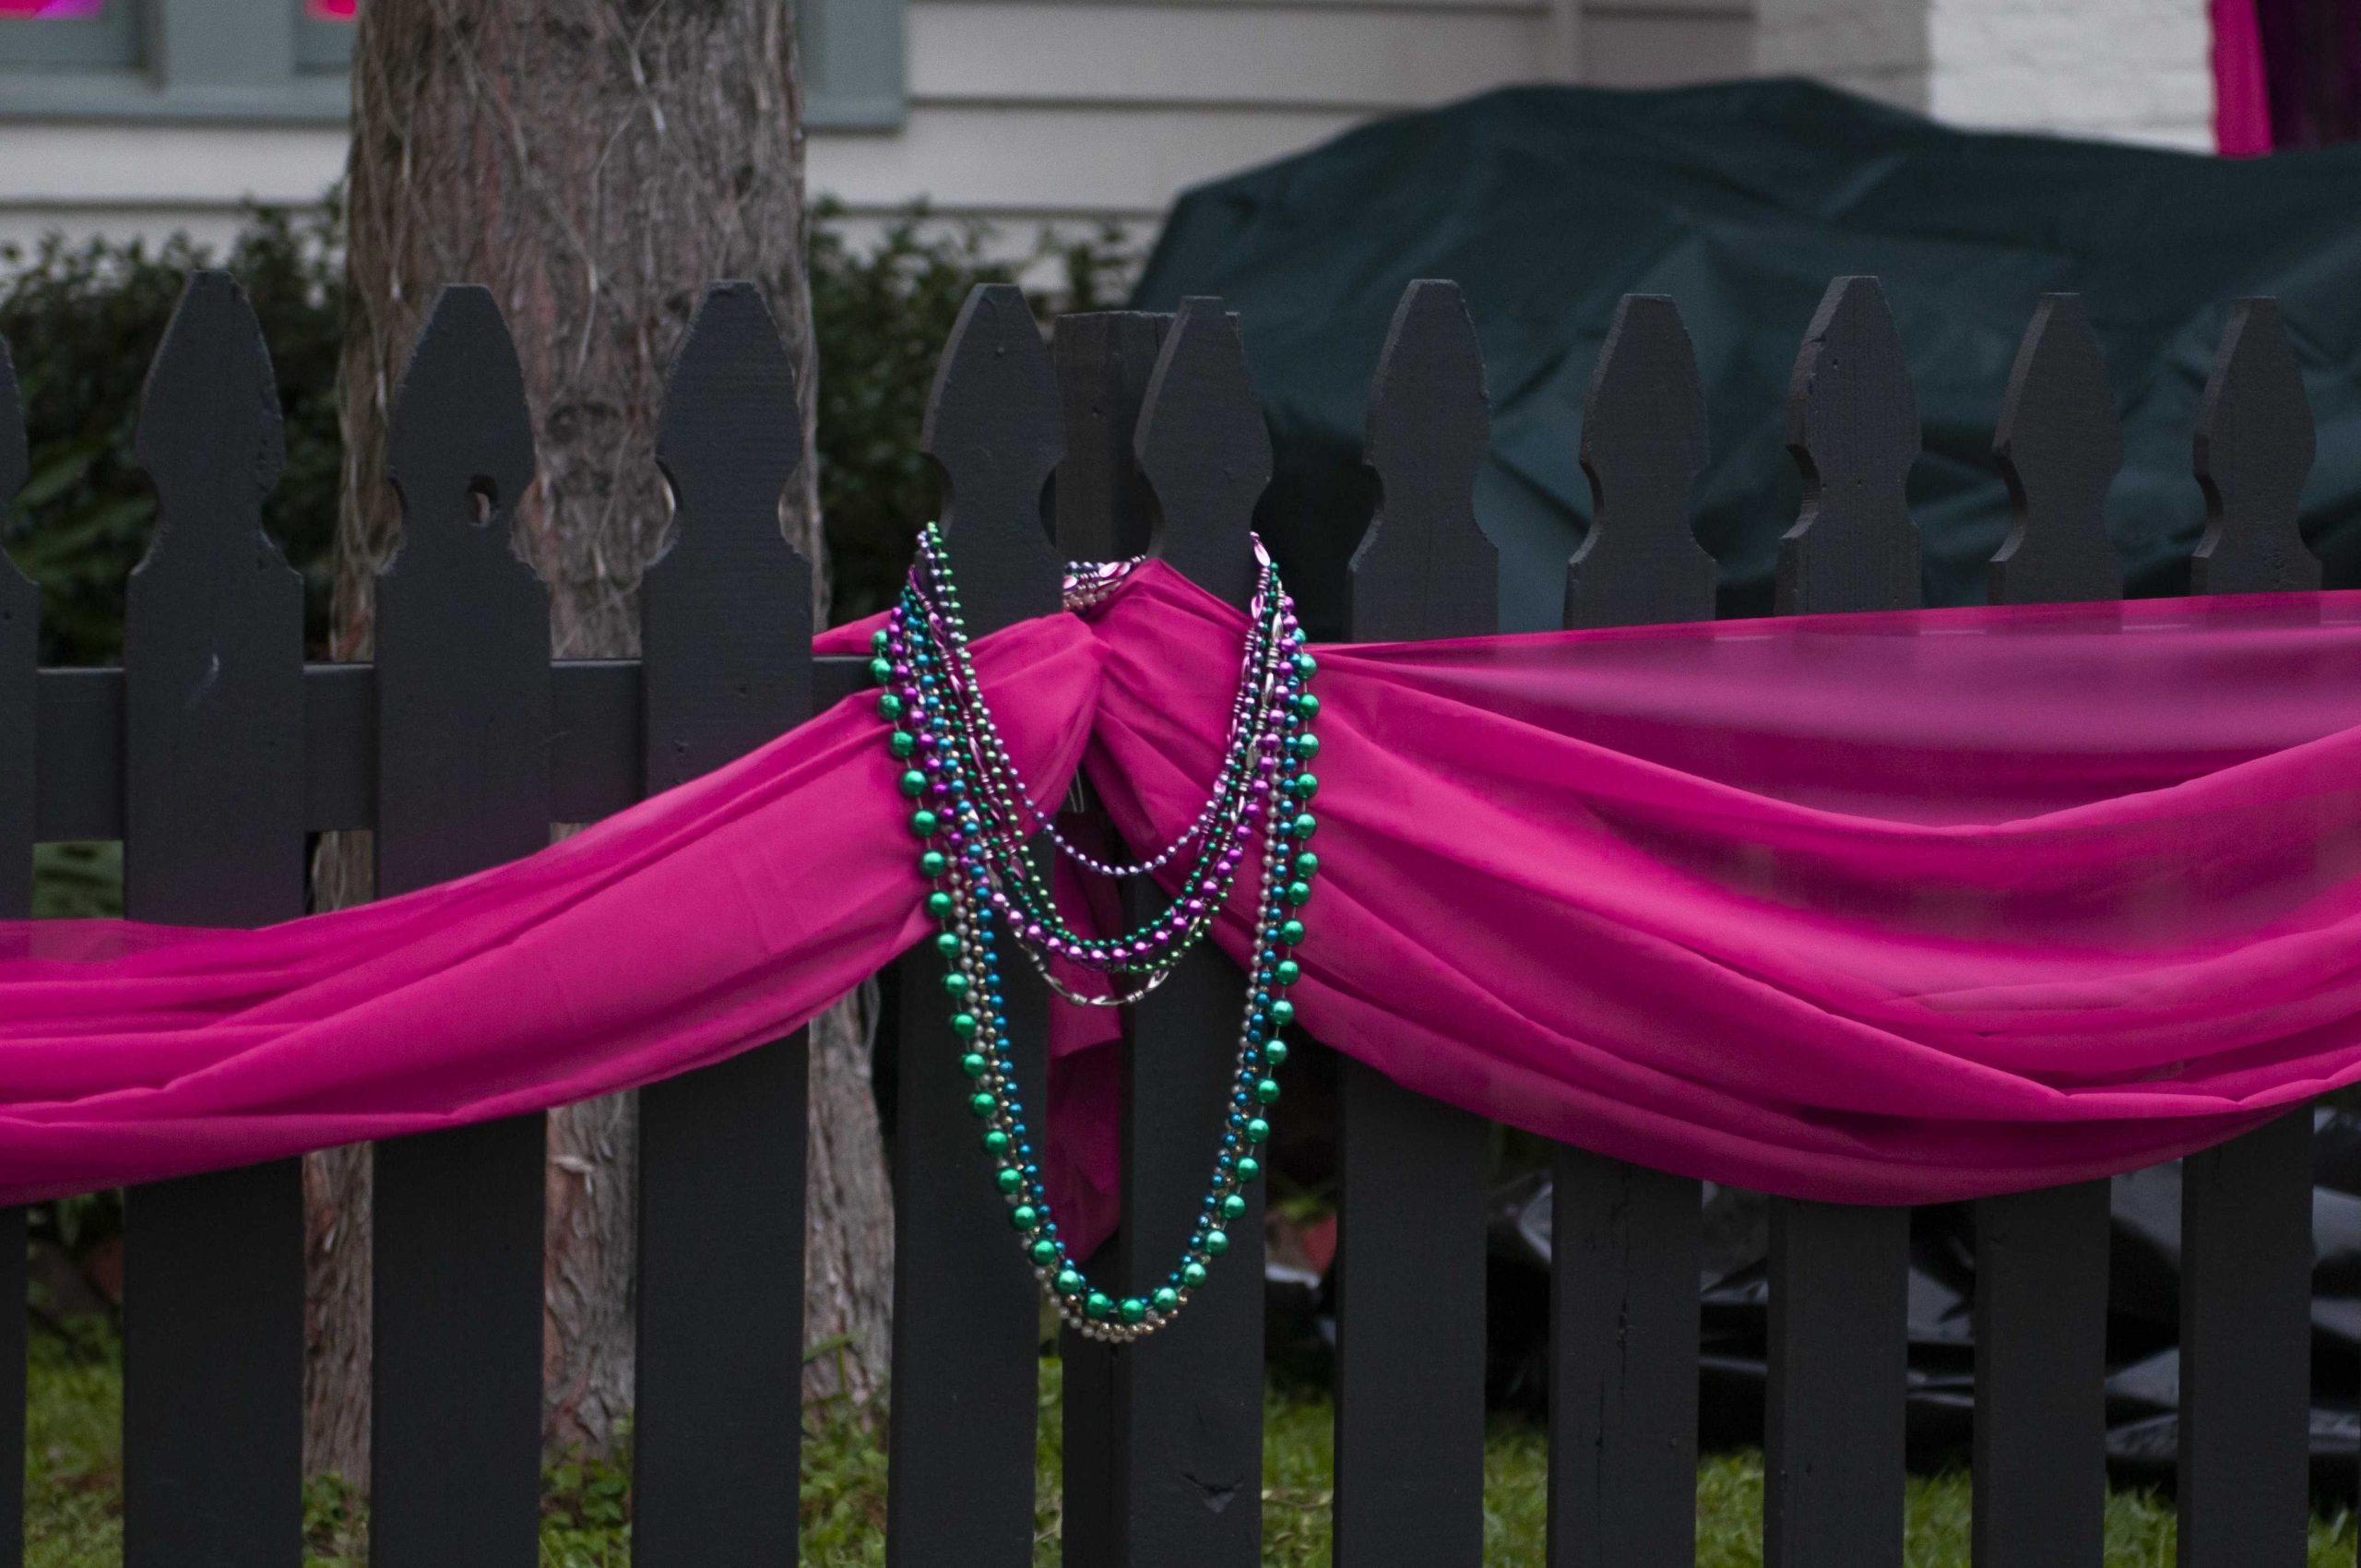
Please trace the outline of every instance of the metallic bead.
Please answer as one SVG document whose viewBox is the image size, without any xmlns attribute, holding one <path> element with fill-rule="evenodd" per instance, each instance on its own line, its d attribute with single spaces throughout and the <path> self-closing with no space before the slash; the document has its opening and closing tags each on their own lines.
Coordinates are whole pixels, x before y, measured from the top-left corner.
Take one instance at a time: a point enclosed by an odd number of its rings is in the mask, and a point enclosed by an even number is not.
<svg viewBox="0 0 2361 1568">
<path fill-rule="evenodd" d="M 909 827 L 914 836 L 923 838 L 930 837 L 937 831 L 940 826 L 940 819 L 934 812 L 922 808 L 912 814 L 909 819 Z"/>
<path fill-rule="evenodd" d="M 1105 1319 L 1114 1309 L 1113 1300 L 1102 1291 L 1091 1290 L 1086 1299 L 1086 1312 L 1088 1317 L 1094 1320 Z"/>
<path fill-rule="evenodd" d="M 919 859 L 919 865 L 921 874 L 931 879 L 943 875 L 948 869 L 948 860 L 941 851 L 930 849 L 924 852 Z"/>
<path fill-rule="evenodd" d="M 1263 1049 L 1264 1059 L 1270 1067 L 1275 1068 L 1284 1064 L 1290 1053 L 1289 1049 L 1284 1040 L 1275 1039 L 1265 1043 Z"/>
<path fill-rule="evenodd" d="M 1264 1105 L 1275 1104 L 1281 1096 L 1281 1087 L 1275 1079 L 1264 1078 L 1255 1085 L 1254 1093 L 1256 1099 Z"/>
<path fill-rule="evenodd" d="M 1009 1134 L 1003 1130 L 996 1128 L 986 1133 L 983 1142 L 988 1152 L 997 1155 L 1006 1153 L 1012 1141 Z"/>
<path fill-rule="evenodd" d="M 1286 944 L 1294 945 L 1300 943 L 1306 933 L 1306 928 L 1300 920 L 1290 919 L 1281 924 L 1278 933 L 1279 940 Z"/>
<path fill-rule="evenodd" d="M 1204 1232 L 1204 1250 L 1209 1255 L 1219 1256 L 1226 1253 L 1230 1242 L 1226 1231 L 1216 1229 Z"/>
<path fill-rule="evenodd" d="M 898 788 L 907 797 L 915 798 L 923 793 L 927 786 L 927 777 L 922 771 L 913 768 L 905 771 L 899 778 Z"/>
<path fill-rule="evenodd" d="M 1299 907 L 1307 902 L 1312 892 L 1310 883 L 1299 880 L 1289 883 L 1284 891 L 1284 897 L 1289 905 Z"/>
<path fill-rule="evenodd" d="M 1135 1297 L 1122 1299 L 1117 1309 L 1121 1321 L 1127 1324 L 1139 1323 L 1146 1317 L 1147 1307 L 1145 1301 Z"/>
<path fill-rule="evenodd" d="M 1297 854 L 1293 862 L 1293 868 L 1297 876 L 1300 878 L 1308 878 L 1316 873 L 1320 862 L 1317 855 L 1307 849 Z"/>
<path fill-rule="evenodd" d="M 980 1118 L 991 1116 L 998 1107 L 998 1097 L 988 1091 L 979 1091 L 970 1096 L 968 1103 L 971 1113 Z"/>
<path fill-rule="evenodd" d="M 1180 1274 L 1183 1283 L 1192 1289 L 1203 1285 L 1207 1277 L 1207 1271 L 1203 1265 L 1192 1260 L 1183 1265 Z"/>
<path fill-rule="evenodd" d="M 1003 1194 L 1014 1195 L 1022 1188 L 1024 1182 L 1023 1172 L 1014 1167 L 1004 1167 L 995 1172 L 995 1185 Z"/>
<path fill-rule="evenodd" d="M 1301 971 L 1299 964 L 1295 959 L 1284 959 L 1274 967 L 1274 979 L 1279 986 L 1292 986 L 1300 977 Z"/>
<path fill-rule="evenodd" d="M 896 719 L 903 713 L 905 705 L 901 696 L 890 691 L 880 695 L 876 706 L 880 718 L 889 720 Z"/>
<path fill-rule="evenodd" d="M 896 758 L 907 758 L 912 755 L 917 748 L 917 738 L 909 731 L 896 729 L 888 735 L 888 748 Z"/>
<path fill-rule="evenodd" d="M 873 681 L 881 683 L 890 679 L 893 673 L 893 664 L 882 656 L 872 658 L 869 665 L 869 671 Z"/>
<path fill-rule="evenodd" d="M 990 1068 L 989 1060 L 980 1053 L 972 1051 L 963 1054 L 960 1064 L 963 1073 L 971 1079 L 981 1078 Z"/>
<path fill-rule="evenodd" d="M 938 920 L 947 919 L 955 910 L 955 902 L 949 893 L 938 890 L 931 894 L 926 902 L 927 913 Z"/>
<path fill-rule="evenodd" d="M 1073 1296 L 1080 1293 L 1086 1288 L 1087 1278 L 1077 1270 L 1070 1266 L 1060 1271 L 1054 1280 L 1055 1287 L 1062 1295 Z"/>
<path fill-rule="evenodd" d="M 1010 1210 L 1010 1220 L 1013 1227 L 1022 1232 L 1030 1232 L 1038 1225 L 1040 1217 L 1038 1211 L 1030 1204 L 1020 1204 Z"/>
<path fill-rule="evenodd" d="M 962 1039 L 972 1039 L 978 1031 L 979 1021 L 972 1014 L 962 1012 L 954 1015 L 951 1019 L 951 1027 Z"/>
<path fill-rule="evenodd" d="M 1244 1215 L 1248 1207 L 1247 1199 L 1233 1192 L 1222 1200 L 1221 1211 L 1225 1218 L 1234 1221 Z"/>
<path fill-rule="evenodd" d="M 1271 1002 L 1270 1010 L 1274 1023 L 1282 1027 L 1293 1021 L 1296 1010 L 1292 1002 L 1285 998 L 1280 998 Z"/>
<path fill-rule="evenodd" d="M 1311 813 L 1305 812 L 1297 814 L 1289 826 L 1293 836 L 1299 839 L 1306 839 L 1312 836 L 1317 826 L 1317 819 Z"/>
<path fill-rule="evenodd" d="M 1250 1119 L 1246 1123 L 1244 1130 L 1245 1135 L 1250 1142 L 1259 1144 L 1267 1140 L 1271 1131 L 1268 1122 L 1262 1118 L 1257 1117 Z"/>
<path fill-rule="evenodd" d="M 1157 1289 L 1150 1300 L 1156 1311 L 1167 1313 L 1173 1312 L 1179 1306 L 1179 1296 L 1177 1290 L 1168 1286 Z"/>
<path fill-rule="evenodd" d="M 1253 1157 L 1246 1156 L 1239 1158 L 1236 1163 L 1236 1169 L 1240 1181 L 1251 1182 L 1258 1179 L 1262 1172 L 1262 1163 Z"/>
</svg>

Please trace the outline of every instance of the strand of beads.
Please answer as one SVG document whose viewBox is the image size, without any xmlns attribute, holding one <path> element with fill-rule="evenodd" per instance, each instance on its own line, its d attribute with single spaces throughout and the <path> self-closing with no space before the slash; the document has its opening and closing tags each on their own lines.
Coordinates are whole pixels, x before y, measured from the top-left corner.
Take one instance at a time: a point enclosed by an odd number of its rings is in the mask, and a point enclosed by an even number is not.
<svg viewBox="0 0 2361 1568">
<path fill-rule="evenodd" d="M 1287 658 L 1300 640 L 1290 606 L 1266 560 L 1225 762 L 1208 807 L 1210 831 L 1171 905 L 1138 928 L 1113 938 L 1095 938 L 1067 927 L 1030 846 L 1033 825 L 1014 802 L 1030 800 L 1001 741 L 973 670 L 956 589 L 939 531 L 931 527 L 921 536 L 918 566 L 882 637 L 881 661 L 913 671 L 920 701 L 932 701 L 954 717 L 947 755 L 929 751 L 907 730 L 892 737 L 898 756 L 916 756 L 920 766 L 904 778 L 906 790 L 930 789 L 919 772 L 940 773 L 955 763 L 978 782 L 979 813 L 997 873 L 987 895 L 1026 941 L 1088 969 L 1142 975 L 1167 970 L 1209 929 L 1214 912 L 1224 905 L 1252 834 L 1244 810 L 1259 786 L 1257 767 L 1281 754 L 1281 729 L 1298 717 L 1282 689 Z"/>
<path fill-rule="evenodd" d="M 1117 949 L 1026 920 L 1006 882 L 1030 873 L 1021 817 L 991 809 L 990 790 L 1020 788 L 1000 775 L 1006 754 L 974 678 L 946 554 L 935 536 L 927 592 L 914 568 L 913 588 L 875 643 L 881 715 L 895 725 L 887 745 L 905 768 L 898 782 L 916 803 L 910 826 L 924 845 L 918 861 L 946 970 L 943 981 L 970 1100 L 1011 1225 L 1061 1317 L 1089 1338 L 1133 1341 L 1172 1322 L 1230 1244 L 1226 1227 L 1247 1210 L 1243 1189 L 1259 1178 L 1294 1005 L 1284 993 L 1301 973 L 1293 953 L 1305 935 L 1302 913 L 1319 861 L 1308 844 L 1317 824 L 1309 807 L 1318 780 L 1300 766 L 1318 753 L 1311 724 L 1319 706 L 1307 688 L 1316 667 L 1275 573 L 1268 573 L 1250 644 L 1240 703 L 1252 713 L 1235 731 L 1215 794 L 1214 821 L 1225 825 L 1217 897 L 1203 910 L 1183 909 L 1182 937 L 1128 939 Z M 1038 966 L 1085 943 L 1099 968 L 1161 977 L 1229 901 L 1232 873 L 1249 841 L 1261 852 L 1248 980 L 1232 1087 L 1204 1199 L 1181 1257 L 1156 1289 L 1119 1298 L 1094 1287 L 1071 1257 L 1052 1213 L 1007 1043 L 1001 925 Z"/>
</svg>

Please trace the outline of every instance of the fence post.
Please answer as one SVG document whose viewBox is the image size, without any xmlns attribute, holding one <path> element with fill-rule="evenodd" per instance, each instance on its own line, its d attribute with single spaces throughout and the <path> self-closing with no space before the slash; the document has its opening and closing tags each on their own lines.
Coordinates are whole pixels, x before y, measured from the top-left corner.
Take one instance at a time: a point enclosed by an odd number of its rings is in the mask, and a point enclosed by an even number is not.
<svg viewBox="0 0 2361 1568">
<path fill-rule="evenodd" d="M 1119 560 L 1145 552 L 1152 524 L 1152 499 L 1132 447 L 1142 405 L 1171 316 L 1155 312 L 1094 312 L 1063 315 L 1055 322 L 1051 346 L 1063 406 L 1066 449 L 1053 485 L 1056 537 L 1061 553 L 1077 560 Z M 1113 1568 L 1123 1562 L 1122 1497 L 1117 1450 L 1133 1430 L 1116 1415 L 1115 1348 L 1066 1330 L 1060 1337 L 1063 1371 L 1062 1561 L 1069 1568 Z M 1132 1277 L 1120 1228 L 1092 1261 L 1127 1282 Z M 1121 1105 L 1138 1104 L 1136 1043 L 1126 1021 Z"/>
<path fill-rule="evenodd" d="M 1697 1182 L 1561 1146 L 1553 1170 L 1548 1561 L 1551 1568 L 1691 1568 L 1694 1559 L 1702 1191 Z M 1694 538 L 1690 511 L 1692 488 L 1709 456 L 1703 397 L 1689 338 L 1670 299 L 1631 295 L 1619 305 L 1584 405 L 1581 455 L 1594 492 L 1593 526 L 1570 566 L 1563 622 L 1569 628 L 1712 619 L 1716 565 Z"/>
<path fill-rule="evenodd" d="M 804 1031 L 641 1091 L 632 1554 L 635 1568 L 788 1568 L 798 1557 L 803 1303 L 808 1032 Z M 645 789 L 657 793 L 743 755 L 811 714 L 812 568 L 780 536 L 778 497 L 803 457 L 794 368 L 753 284 L 724 283 L 707 290 L 670 369 L 656 447 L 679 514 L 675 540 L 648 571 L 642 590 Z"/>
<path fill-rule="evenodd" d="M 1264 1197 L 1259 1183 L 1245 1187 L 1246 1212 L 1224 1226 L 1232 1244 L 1174 1329 L 1138 1346 L 1116 1346 L 1109 1358 L 1113 1396 L 1114 1562 L 1127 1568 L 1249 1568 L 1261 1562 Z M 1216 299 L 1189 299 L 1170 323 L 1151 370 L 1132 446 L 1148 505 L 1151 551 L 1199 586 L 1241 610 L 1252 600 L 1257 570 L 1250 540 L 1253 506 L 1271 476 L 1271 447 L 1235 322 Z M 1123 1101 L 1121 1269 L 1127 1292 L 1144 1296 L 1163 1284 L 1195 1224 L 1207 1169 L 1222 1138 L 1244 986 L 1238 969 L 1208 943 L 1185 956 L 1158 992 L 1130 1010 Z M 1148 878 L 1126 884 L 1126 917 L 1141 921 L 1169 899 Z M 1132 845 L 1142 855 L 1164 846 Z"/>
<path fill-rule="evenodd" d="M 1040 1303 L 1038 1284 L 1009 1231 L 1005 1207 L 992 1190 L 977 1125 L 964 1105 L 933 955 L 923 951 L 901 959 L 896 1140 L 896 1245 L 886 1556 L 893 1568 L 1030 1568 L 1033 1550 Z M 1020 291 L 997 284 L 972 292 L 945 347 L 920 441 L 944 481 L 943 526 L 974 636 L 1060 607 L 1061 568 L 1042 520 L 1042 494 L 1063 446 L 1057 385 L 1039 330 Z M 1047 990 L 1020 965 L 1007 977 L 1009 1048 L 1026 1102 L 1045 1107 Z"/>
<path fill-rule="evenodd" d="M 0 750 L 0 919 L 30 917 L 35 826 L 39 598 L 37 590 L 0 549 L 0 735 L 10 739 Z M 27 1241 L 25 1210 L 14 1206 L 0 1209 L 0 1566 L 22 1563 L 23 1484 L 26 1406 Z M 5 515 L 29 476 L 30 464 L 18 384 L 6 339 L 0 339 L 0 515 Z"/>
<path fill-rule="evenodd" d="M 2183 1162 L 2181 1389 L 2177 1492 L 2180 1568 L 2216 1568 L 2303 1561 L 2308 1515 L 2311 1118 L 2308 1107 Z M 2273 301 L 2246 300 L 2235 308 L 2200 409 L 2193 465 L 2206 501 L 2207 527 L 2191 565 L 2195 594 L 2313 590 L 2321 587 L 2321 564 L 2304 548 L 2296 508 L 2314 457 L 2314 426 L 2297 365 Z"/>
<path fill-rule="evenodd" d="M 252 926 L 301 916 L 304 904 L 303 585 L 261 529 L 260 506 L 283 468 L 279 409 L 267 350 L 243 293 L 226 273 L 199 271 L 189 279 L 149 372 L 138 426 L 137 458 L 160 494 L 158 533 L 128 585 L 125 628 L 125 913 L 143 921 Z M 125 1561 L 132 1568 L 296 1568 L 302 1550 L 303 1195 L 300 1160 L 286 1159 L 133 1188 L 125 1197 Z"/>
<path fill-rule="evenodd" d="M 1903 1541 L 1908 1210 L 1774 1200 L 1771 1218 L 1769 1384 L 1766 1415 L 1764 1538 L 1766 1568 L 1901 1568 Z M 1904 499 L 1904 480 L 1919 448 L 1919 425 L 1906 363 L 1889 312 L 1874 279 L 1854 277 L 1833 282 L 1805 338 L 1790 394 L 1788 445 L 1805 477 L 1805 498 L 1797 522 L 1783 539 L 1776 578 L 1776 609 L 1788 614 L 1905 608 L 1918 603 L 1918 544 Z"/>
<path fill-rule="evenodd" d="M 532 434 L 514 349 L 491 293 L 475 286 L 445 289 L 404 371 L 393 405 L 388 457 L 405 524 L 398 554 L 376 583 L 377 892 L 389 897 L 531 853 L 547 845 L 551 826 L 549 604 L 545 588 L 510 547 L 514 511 L 534 477 Z M 545 1117 L 534 1114 L 385 1142 L 374 1148 L 372 1562 L 374 1568 L 516 1568 L 538 1554 Z"/>
<path fill-rule="evenodd" d="M 1984 1199 L 1972 1206 L 1975 1255 L 1974 1303 L 1973 1551 L 1976 1568 L 2095 1568 L 2104 1553 L 2106 1366 L 2109 1183 L 2103 1180 Z M 1994 444 L 2011 502 L 2012 528 L 1989 565 L 1989 599 L 1996 604 L 2104 600 L 2119 598 L 2123 573 L 2104 525 L 2104 500 L 2121 459 L 2121 437 L 2105 363 L 2077 295 L 2045 296 L 2028 329 L 2012 369 Z"/>
<path fill-rule="evenodd" d="M 1489 1123 L 1416 1093 L 1358 1062 L 1341 1061 L 1335 1538 L 1338 1568 L 1474 1568 L 1483 1555 L 1486 1198 Z M 1480 347 L 1458 289 L 1446 281 L 1412 282 L 1395 312 L 1371 390 L 1364 451 L 1380 484 L 1378 511 L 1349 564 L 1348 628 L 1356 641 L 1489 635 L 1498 630 L 1498 552 L 1473 518 L 1472 489 L 1489 438 Z"/>
</svg>

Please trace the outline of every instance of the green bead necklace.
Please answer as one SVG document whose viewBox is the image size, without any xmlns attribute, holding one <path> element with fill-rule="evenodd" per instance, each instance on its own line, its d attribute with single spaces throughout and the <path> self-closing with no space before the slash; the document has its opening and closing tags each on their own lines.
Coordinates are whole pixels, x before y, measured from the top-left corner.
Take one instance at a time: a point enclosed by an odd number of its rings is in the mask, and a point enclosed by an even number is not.
<svg viewBox="0 0 2361 1568">
<path fill-rule="evenodd" d="M 928 525 L 906 590 L 873 640 L 872 673 L 884 687 L 877 701 L 900 791 L 909 800 L 928 913 L 934 919 L 961 1073 L 1013 1230 L 1062 1318 L 1088 1338 L 1128 1343 L 1170 1324 L 1230 1244 L 1227 1227 L 1248 1209 L 1242 1189 L 1262 1176 L 1269 1111 L 1282 1092 L 1274 1074 L 1289 1055 L 1282 1032 L 1296 1012 L 1284 992 L 1302 973 L 1295 956 L 1319 857 L 1312 851 L 1316 699 L 1307 688 L 1317 667 L 1275 569 L 1257 543 L 1261 572 L 1221 774 L 1193 823 L 1160 852 L 1130 865 L 1104 862 L 1069 844 L 1026 791 L 976 680 L 962 609 L 941 529 Z M 1179 1263 L 1152 1292 L 1117 1297 L 1096 1288 L 1071 1257 L 1052 1213 L 1006 1042 L 1002 930 L 1046 977 L 1053 957 L 1113 977 L 1145 978 L 1133 992 L 1087 997 L 1050 981 L 1067 1000 L 1098 1006 L 1138 998 L 1160 983 L 1229 905 L 1250 849 L 1260 853 L 1252 945 L 1233 1086 L 1203 1205 Z M 1038 836 L 1090 874 L 1120 878 L 1153 873 L 1197 845 L 1170 905 L 1118 938 L 1074 932 L 1060 918 L 1033 842 Z M 1112 593 L 1131 563 L 1077 567 L 1066 584 L 1070 609 Z"/>
</svg>

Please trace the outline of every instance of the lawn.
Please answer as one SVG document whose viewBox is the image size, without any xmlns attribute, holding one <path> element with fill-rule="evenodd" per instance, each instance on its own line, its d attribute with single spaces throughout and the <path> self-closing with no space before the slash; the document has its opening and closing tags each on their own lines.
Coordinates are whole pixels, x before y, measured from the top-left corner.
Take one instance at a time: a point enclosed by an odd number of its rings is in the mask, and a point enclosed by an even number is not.
<svg viewBox="0 0 2361 1568">
<path fill-rule="evenodd" d="M 37 1339 L 30 1372 L 27 1489 L 28 1568 L 113 1568 L 120 1562 L 120 1360 L 113 1345 L 97 1336 L 73 1345 L 46 1335 Z M 815 1417 L 808 1428 L 801 1503 L 803 1562 L 811 1568 L 861 1568 L 881 1563 L 885 1467 L 882 1444 L 865 1426 L 840 1415 Z M 1268 1407 L 1264 1503 L 1266 1562 L 1280 1568 L 1311 1568 L 1329 1562 L 1330 1406 L 1317 1394 L 1275 1393 Z M 602 1465 L 561 1465 L 548 1472 L 540 1568 L 629 1568 L 627 1491 L 623 1471 Z M 1545 1435 L 1532 1421 L 1500 1420 L 1488 1443 L 1487 1565 L 1540 1568 L 1544 1516 Z M 1699 1473 L 1699 1568 L 1751 1568 L 1760 1563 L 1761 1467 L 1754 1455 L 1713 1456 Z M 1909 1491 L 1909 1568 L 1968 1568 L 1969 1491 L 1964 1476 L 1914 1479 Z M 2109 1509 L 2107 1568 L 2172 1568 L 2175 1524 L 2168 1505 L 2144 1494 L 2116 1493 Z M 316 1480 L 306 1491 L 307 1568 L 361 1568 L 362 1529 L 339 1486 Z M 1038 1562 L 1058 1562 L 1057 1366 L 1048 1362 L 1042 1379 Z M 2311 1568 L 2349 1568 L 2356 1554 L 2353 1521 L 2314 1521 Z"/>
</svg>

